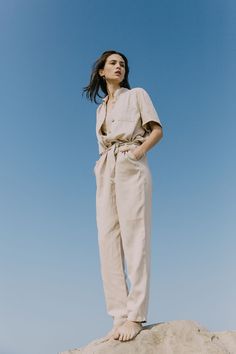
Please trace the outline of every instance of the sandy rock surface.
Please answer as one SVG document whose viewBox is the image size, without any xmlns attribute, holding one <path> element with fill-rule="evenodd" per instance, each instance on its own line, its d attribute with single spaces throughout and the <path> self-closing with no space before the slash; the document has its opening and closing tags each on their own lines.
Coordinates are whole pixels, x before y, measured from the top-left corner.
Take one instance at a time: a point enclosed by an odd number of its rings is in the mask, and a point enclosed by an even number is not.
<svg viewBox="0 0 236 354">
<path fill-rule="evenodd" d="M 70 350 L 58 354 L 236 354 L 236 331 L 214 332 L 209 332 L 208 329 L 202 326 L 198 322 L 187 320 L 179 320 L 177 321 L 173 321 L 145 326 L 141 332 L 134 340 L 127 342 L 121 342 L 117 340 L 111 339 L 108 341 L 102 342 L 102 338 L 96 339 L 84 347 Z"/>
</svg>

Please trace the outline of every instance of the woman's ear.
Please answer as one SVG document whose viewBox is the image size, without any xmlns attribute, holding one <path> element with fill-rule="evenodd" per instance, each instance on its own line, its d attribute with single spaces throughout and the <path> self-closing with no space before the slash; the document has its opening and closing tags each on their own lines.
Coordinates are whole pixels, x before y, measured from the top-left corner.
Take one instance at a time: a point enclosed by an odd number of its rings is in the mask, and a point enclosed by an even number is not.
<svg viewBox="0 0 236 354">
<path fill-rule="evenodd" d="M 102 77 L 104 74 L 104 70 L 102 69 L 99 70 L 99 75 Z"/>
</svg>

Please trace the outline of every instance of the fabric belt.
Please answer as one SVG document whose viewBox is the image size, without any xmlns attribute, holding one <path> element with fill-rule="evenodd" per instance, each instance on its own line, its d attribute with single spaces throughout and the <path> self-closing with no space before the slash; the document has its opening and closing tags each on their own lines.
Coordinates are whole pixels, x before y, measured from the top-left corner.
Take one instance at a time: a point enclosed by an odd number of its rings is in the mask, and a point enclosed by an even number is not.
<svg viewBox="0 0 236 354">
<path fill-rule="evenodd" d="M 117 141 L 110 146 L 105 149 L 100 155 L 101 156 L 107 153 L 107 154 L 105 157 L 105 158 L 108 163 L 108 167 L 110 171 L 109 176 L 110 182 L 113 183 L 115 182 L 115 178 L 116 158 L 118 156 L 116 156 L 119 151 L 127 151 L 131 149 L 133 145 L 140 145 L 140 142 L 131 141 L 125 142 L 123 142 Z"/>
<path fill-rule="evenodd" d="M 140 145 L 140 142 L 129 141 L 127 142 L 119 142 L 120 141 L 113 143 L 113 144 L 105 149 L 100 155 L 101 157 L 105 152 L 106 154 L 109 150 L 113 150 L 115 156 L 120 151 L 126 151 L 130 150 L 132 145 Z"/>
</svg>

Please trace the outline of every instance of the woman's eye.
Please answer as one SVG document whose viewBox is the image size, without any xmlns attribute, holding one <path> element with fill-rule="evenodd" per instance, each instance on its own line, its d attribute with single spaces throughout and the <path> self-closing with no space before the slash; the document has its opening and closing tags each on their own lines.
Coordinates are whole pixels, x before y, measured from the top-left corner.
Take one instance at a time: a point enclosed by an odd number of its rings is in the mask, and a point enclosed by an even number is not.
<svg viewBox="0 0 236 354">
<path fill-rule="evenodd" d="M 110 62 L 111 65 L 115 65 L 117 63 L 115 62 Z M 125 67 L 125 65 L 123 64 L 119 64 L 122 66 L 120 67 Z"/>
</svg>

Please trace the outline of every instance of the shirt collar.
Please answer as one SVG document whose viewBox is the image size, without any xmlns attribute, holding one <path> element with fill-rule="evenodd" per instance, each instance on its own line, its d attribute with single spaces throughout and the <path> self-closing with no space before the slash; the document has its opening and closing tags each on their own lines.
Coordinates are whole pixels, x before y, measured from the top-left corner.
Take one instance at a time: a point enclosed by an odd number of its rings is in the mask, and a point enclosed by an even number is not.
<svg viewBox="0 0 236 354">
<path fill-rule="evenodd" d="M 124 87 L 121 87 L 115 91 L 114 95 L 114 99 L 115 99 L 124 91 L 128 90 L 128 89 Z M 102 99 L 103 103 L 106 103 L 109 97 L 108 95 L 106 96 Z"/>
</svg>

